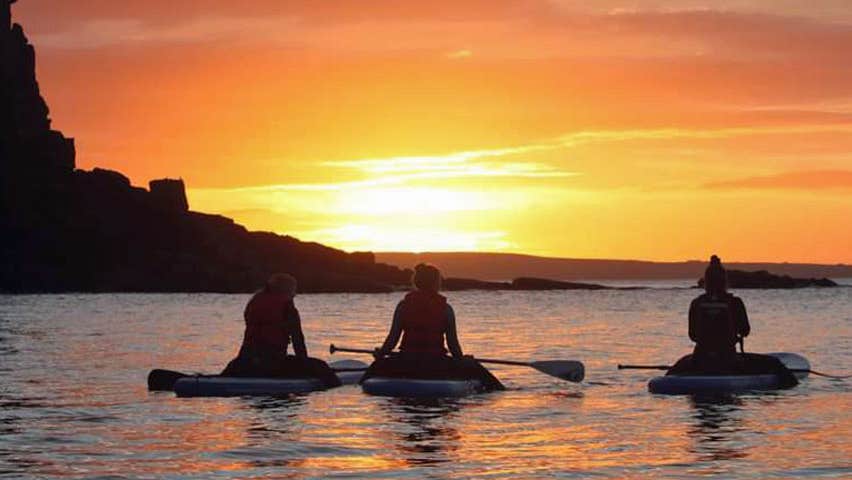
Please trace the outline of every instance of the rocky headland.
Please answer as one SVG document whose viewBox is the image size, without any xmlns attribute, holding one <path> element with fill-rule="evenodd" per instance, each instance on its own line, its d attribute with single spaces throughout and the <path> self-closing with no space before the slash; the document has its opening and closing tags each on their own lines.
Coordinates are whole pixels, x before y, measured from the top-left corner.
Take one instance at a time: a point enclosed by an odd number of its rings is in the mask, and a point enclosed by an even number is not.
<svg viewBox="0 0 852 480">
<path fill-rule="evenodd" d="M 195 291 L 220 292 L 249 292 L 259 287 L 272 272 L 287 271 L 297 277 L 302 292 L 382 292 L 408 283 L 410 271 L 376 262 L 373 253 L 351 253 L 267 232 L 250 232 L 227 217 L 190 211 L 182 179 L 153 180 L 146 189 L 135 186 L 122 173 L 96 168 L 90 171 L 76 169 L 74 140 L 51 128 L 48 106 L 42 97 L 35 73 L 35 52 L 20 25 L 11 23 L 11 0 L 0 0 L 0 150 L 0 227 L 2 234 L 0 253 L 0 291 L 12 292 L 115 291 L 156 292 Z"/>
<path fill-rule="evenodd" d="M 728 286 L 733 289 L 788 289 L 818 287 L 838 287 L 837 283 L 827 278 L 794 278 L 787 275 L 779 275 L 773 274 L 767 271 L 756 271 L 752 272 L 736 270 L 727 270 Z M 702 278 L 697 281 L 697 288 L 704 288 L 704 279 Z"/>
</svg>

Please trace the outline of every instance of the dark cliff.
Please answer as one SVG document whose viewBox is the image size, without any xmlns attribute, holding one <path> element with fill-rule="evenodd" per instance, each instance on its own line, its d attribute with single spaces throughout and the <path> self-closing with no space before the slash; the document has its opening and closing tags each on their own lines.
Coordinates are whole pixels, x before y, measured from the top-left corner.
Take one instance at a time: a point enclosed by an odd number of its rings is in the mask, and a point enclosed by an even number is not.
<svg viewBox="0 0 852 480">
<path fill-rule="evenodd" d="M 11 25 L 11 0 L 0 0 L 0 122 L 0 277 L 0 291 L 19 292 L 100 291 L 188 291 L 247 292 L 257 289 L 272 272 L 289 272 L 297 278 L 302 292 L 383 292 L 408 282 L 410 272 L 376 262 L 372 253 L 351 253 L 266 232 L 251 232 L 227 218 L 190 211 L 182 180 L 163 179 L 150 182 L 150 190 L 132 186 L 128 178 L 117 172 L 100 169 L 85 171 L 75 169 L 74 141 L 51 128 L 49 110 L 40 93 L 35 73 L 35 52 L 19 25 Z"/>
</svg>

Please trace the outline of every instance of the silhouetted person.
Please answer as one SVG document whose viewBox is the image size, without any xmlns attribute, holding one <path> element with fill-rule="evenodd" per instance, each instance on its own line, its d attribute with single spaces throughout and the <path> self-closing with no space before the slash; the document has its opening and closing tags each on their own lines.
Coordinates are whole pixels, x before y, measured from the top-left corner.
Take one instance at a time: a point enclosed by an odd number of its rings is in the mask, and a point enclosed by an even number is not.
<svg viewBox="0 0 852 480">
<path fill-rule="evenodd" d="M 446 298 L 438 293 L 441 286 L 441 275 L 439 270 L 432 265 L 420 264 L 415 267 L 412 282 L 414 287 L 396 307 L 390 330 L 382 346 L 375 351 L 376 360 L 363 377 L 379 376 L 418 378 L 480 379 L 487 390 L 504 389 L 502 385 L 494 376 L 471 357 L 464 355 L 457 336 L 455 313 Z M 399 342 L 399 353 L 391 353 Z M 448 349 L 451 356 L 447 356 Z"/>
<path fill-rule="evenodd" d="M 262 290 L 254 294 L 245 309 L 244 316 L 246 325 L 243 342 L 237 357 L 229 363 L 221 375 L 225 376 L 294 378 L 315 377 L 322 379 L 328 386 L 340 386 L 340 380 L 324 361 L 308 357 L 299 313 L 294 304 L 294 299 L 296 292 L 296 281 L 292 276 L 285 274 L 272 275 Z M 295 356 L 287 354 L 287 349 L 292 340 Z"/>
<path fill-rule="evenodd" d="M 693 353 L 693 362 L 697 368 L 709 370 L 730 370 L 737 364 L 736 345 L 740 339 L 749 335 L 750 327 L 744 303 L 741 299 L 727 292 L 727 274 L 718 256 L 714 255 L 705 271 L 704 280 L 705 293 L 693 300 L 689 310 L 689 337 L 696 343 Z"/>
<path fill-rule="evenodd" d="M 727 292 L 727 273 L 717 256 L 713 255 L 709 264 L 705 271 L 704 282 L 705 292 L 692 301 L 689 311 L 689 336 L 696 343 L 693 354 L 681 358 L 666 374 L 748 375 L 774 373 L 780 376 L 782 388 L 794 386 L 799 383 L 793 373 L 777 358 L 766 355 L 736 352 L 736 344 L 750 334 L 750 325 L 743 300 Z"/>
</svg>

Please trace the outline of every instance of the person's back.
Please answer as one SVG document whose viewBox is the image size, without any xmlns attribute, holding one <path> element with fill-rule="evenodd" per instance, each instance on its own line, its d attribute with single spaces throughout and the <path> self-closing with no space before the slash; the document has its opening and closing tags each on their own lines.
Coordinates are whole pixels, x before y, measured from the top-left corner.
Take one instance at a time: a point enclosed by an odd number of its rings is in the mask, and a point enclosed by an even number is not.
<svg viewBox="0 0 852 480">
<path fill-rule="evenodd" d="M 422 353 L 442 355 L 447 351 L 444 347 L 444 336 L 449 328 L 448 306 L 446 298 L 434 291 L 415 290 L 408 293 L 400 303 L 398 312 L 402 335 L 400 351 L 408 353 Z"/>
<path fill-rule="evenodd" d="M 286 293 L 263 290 L 254 294 L 245 309 L 244 316 L 246 328 L 244 333 L 243 348 L 277 350 L 286 349 L 290 341 L 291 332 L 289 326 L 291 318 L 297 314 L 290 295 Z"/>
<path fill-rule="evenodd" d="M 382 346 L 375 351 L 376 360 L 363 377 L 362 381 L 372 376 L 384 376 L 414 378 L 477 378 L 489 390 L 499 390 L 504 388 L 495 377 L 471 357 L 464 356 L 457 335 L 455 314 L 445 297 L 439 294 L 441 283 L 440 271 L 432 265 L 420 264 L 415 267 L 412 283 L 414 287 L 396 307 L 390 330 Z M 398 342 L 401 349 L 398 354 L 392 353 Z M 447 357 L 447 350 L 452 356 Z"/>
<path fill-rule="evenodd" d="M 751 332 L 745 307 L 741 299 L 727 292 L 727 282 L 726 273 L 718 257 L 714 255 L 705 273 L 705 292 L 691 302 L 689 313 L 689 337 L 696 343 L 693 355 L 696 365 L 709 370 L 729 370 L 736 361 L 736 343 Z"/>
<path fill-rule="evenodd" d="M 714 254 L 705 272 L 704 282 L 705 292 L 692 301 L 689 312 L 689 337 L 696 343 L 693 353 L 682 358 L 668 370 L 667 375 L 705 374 L 716 375 L 740 375 L 773 374 L 778 375 L 780 385 L 784 388 L 795 386 L 798 382 L 794 374 L 776 358 L 771 356 L 751 353 L 737 354 L 735 345 L 750 333 L 750 325 L 743 300 L 727 292 L 727 275 L 718 257 Z"/>
<path fill-rule="evenodd" d="M 735 352 L 737 342 L 740 336 L 744 337 L 750 332 L 745 307 L 741 299 L 733 295 L 727 293 L 721 296 L 702 294 L 691 302 L 689 320 L 689 337 L 696 342 L 696 351 L 723 352 Z"/>
<path fill-rule="evenodd" d="M 339 385 L 340 381 L 326 363 L 318 359 L 308 357 L 300 316 L 293 301 L 296 291 L 296 281 L 292 276 L 285 274 L 276 274 L 271 277 L 264 288 L 252 296 L 244 311 L 245 331 L 238 356 L 222 372 L 223 376 L 291 377 L 300 377 L 311 376 L 323 379 L 329 387 Z M 287 348 L 292 341 L 295 356 L 287 355 Z"/>
</svg>

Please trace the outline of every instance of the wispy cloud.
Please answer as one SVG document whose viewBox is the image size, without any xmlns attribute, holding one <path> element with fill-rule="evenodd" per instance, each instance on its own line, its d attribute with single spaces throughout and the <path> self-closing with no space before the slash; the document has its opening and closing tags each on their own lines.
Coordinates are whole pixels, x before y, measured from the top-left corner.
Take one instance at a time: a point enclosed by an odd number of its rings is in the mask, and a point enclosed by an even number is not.
<svg viewBox="0 0 852 480">
<path fill-rule="evenodd" d="M 826 170 L 822 171 L 806 171 L 786 172 L 772 175 L 758 176 L 706 184 L 705 188 L 727 190 L 744 189 L 765 190 L 769 189 L 786 190 L 810 190 L 814 191 L 829 190 L 835 190 L 852 191 L 852 170 Z"/>
<path fill-rule="evenodd" d="M 357 224 L 346 224 L 329 228 L 294 232 L 298 236 L 306 238 L 318 238 L 348 250 L 358 250 L 363 245 L 371 245 L 374 251 L 413 251 L 417 252 L 430 251 L 475 251 L 479 250 L 498 251 L 516 247 L 507 237 L 507 233 L 503 231 L 462 231 L 455 229 L 442 229 L 434 227 L 417 229 L 409 229 L 377 228 L 369 225 Z"/>
<path fill-rule="evenodd" d="M 279 190 L 324 191 L 359 189 L 403 184 L 415 181 L 426 180 L 464 178 L 525 178 L 532 179 L 576 176 L 577 172 L 565 171 L 542 163 L 519 161 L 512 162 L 498 161 L 480 161 L 484 159 L 491 159 L 557 149 L 561 145 L 555 144 L 534 144 L 523 146 L 456 152 L 440 155 L 418 156 L 404 156 L 329 162 L 320 162 L 321 166 L 356 170 L 372 177 L 362 180 L 328 183 L 311 183 L 274 185 L 255 187 L 247 187 L 240 190 Z"/>
<path fill-rule="evenodd" d="M 72 30 L 34 34 L 33 39 L 40 47 L 49 48 L 71 49 L 80 48 L 85 49 L 116 45 L 159 45 L 189 43 L 201 43 L 222 40 L 239 43 L 246 41 L 245 32 L 253 32 L 253 36 L 259 36 L 270 39 L 285 37 L 293 42 L 297 35 L 285 35 L 281 32 L 291 32 L 296 28 L 298 23 L 295 19 L 284 17 L 272 18 L 193 18 L 181 23 L 151 26 L 138 19 L 99 19 L 82 22 Z"/>
<path fill-rule="evenodd" d="M 463 151 L 437 155 L 403 156 L 320 162 L 320 166 L 356 170 L 368 177 L 361 180 L 322 183 L 300 183 L 239 187 L 228 190 L 263 192 L 288 191 L 340 191 L 392 186 L 427 180 L 470 178 L 506 178 L 529 179 L 565 178 L 582 175 L 582 172 L 570 171 L 548 164 L 522 160 L 506 161 L 504 157 L 522 157 L 527 154 L 558 151 L 595 143 L 680 140 L 687 139 L 722 139 L 760 135 L 785 135 L 832 132 L 852 133 L 852 124 L 827 124 L 829 125 L 766 126 L 701 129 L 674 128 L 582 131 L 569 133 L 544 142 L 515 146 Z"/>
<path fill-rule="evenodd" d="M 730 138 L 757 135 L 774 135 L 831 132 L 852 132 L 852 124 L 828 124 L 822 125 L 759 126 L 706 129 L 672 128 L 586 131 L 571 133 L 559 138 L 559 145 L 567 147 L 590 143 L 628 141 L 640 140 L 715 139 Z"/>
<path fill-rule="evenodd" d="M 471 57 L 474 53 L 468 49 L 461 49 L 447 54 L 447 57 L 451 59 L 463 59 Z"/>
</svg>

